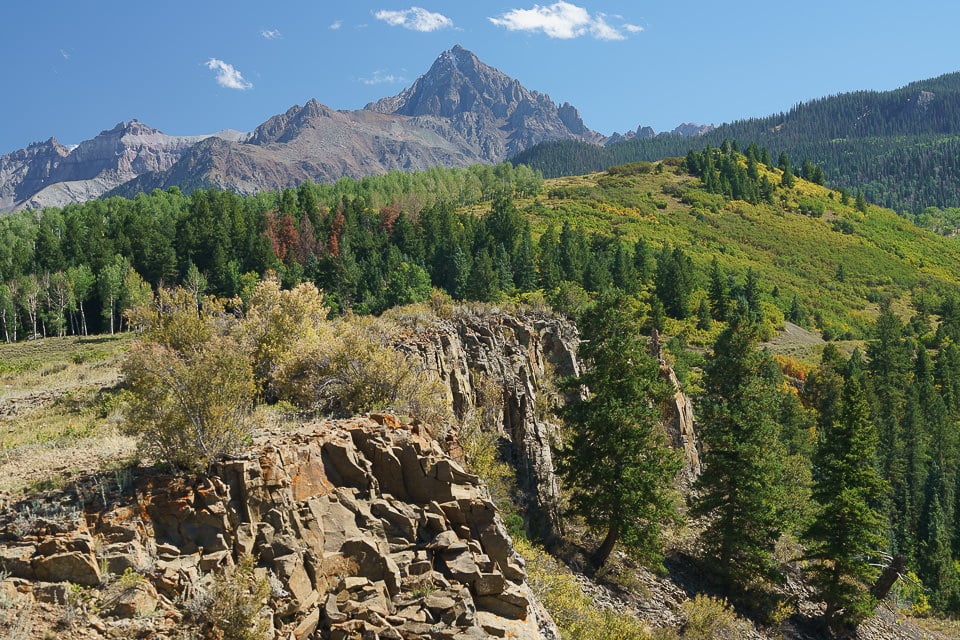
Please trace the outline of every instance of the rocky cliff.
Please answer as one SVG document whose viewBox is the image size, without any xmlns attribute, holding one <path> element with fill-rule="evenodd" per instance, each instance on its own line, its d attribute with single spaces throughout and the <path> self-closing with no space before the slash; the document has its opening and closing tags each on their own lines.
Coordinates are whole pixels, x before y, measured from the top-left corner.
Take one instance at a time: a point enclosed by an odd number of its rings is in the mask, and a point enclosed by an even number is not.
<svg viewBox="0 0 960 640">
<path fill-rule="evenodd" d="M 558 482 L 554 474 L 551 446 L 557 443 L 559 428 L 552 409 L 562 401 L 552 383 L 557 378 L 579 374 L 578 356 L 579 334 L 573 323 L 560 317 L 532 312 L 507 314 L 495 311 L 462 309 L 452 317 L 420 329 L 399 346 L 418 353 L 428 369 L 435 372 L 448 388 L 451 407 L 460 420 L 478 407 L 479 387 L 484 379 L 493 382 L 500 394 L 500 435 L 510 444 L 509 451 L 526 511 L 528 529 L 537 537 L 550 540 L 562 533 Z M 664 358 L 658 336 L 652 338 L 651 349 L 659 360 L 661 375 L 674 386 L 674 394 L 664 408 L 662 426 L 670 444 L 681 453 L 683 464 L 682 484 L 689 486 L 701 472 L 692 402 L 684 393 L 672 369 Z"/>
<path fill-rule="evenodd" d="M 551 620 L 539 606 L 525 582 L 524 565 L 478 479 L 464 471 L 443 452 L 436 441 L 388 414 L 344 421 L 311 423 L 292 431 L 263 434 L 244 457 L 221 462 L 200 479 L 144 474 L 127 486 L 104 481 L 78 492 L 76 504 L 66 494 L 41 502 L 15 504 L 0 516 L 0 571 L 5 572 L 0 594 L 32 621 L 33 638 L 56 626 L 82 638 L 182 638 L 185 631 L 213 628 L 207 614 L 216 579 L 250 553 L 257 559 L 255 573 L 268 581 L 271 591 L 259 613 L 269 621 L 270 637 L 300 640 L 309 638 L 378 639 L 501 637 L 560 639 Z"/>
<path fill-rule="evenodd" d="M 579 336 L 574 324 L 559 318 L 532 313 L 517 315 L 499 313 L 463 311 L 454 317 L 419 331 L 415 338 L 402 346 L 418 353 L 428 370 L 434 371 L 448 388 L 451 408 L 461 420 L 480 403 L 479 386 L 487 379 L 500 391 L 500 436 L 510 443 L 509 449 L 521 494 L 526 501 L 527 525 L 535 535 L 549 539 L 560 534 L 559 491 L 553 467 L 551 446 L 556 443 L 558 427 L 550 411 L 557 401 L 551 380 L 556 376 L 576 375 L 579 371 L 576 355 Z"/>
</svg>

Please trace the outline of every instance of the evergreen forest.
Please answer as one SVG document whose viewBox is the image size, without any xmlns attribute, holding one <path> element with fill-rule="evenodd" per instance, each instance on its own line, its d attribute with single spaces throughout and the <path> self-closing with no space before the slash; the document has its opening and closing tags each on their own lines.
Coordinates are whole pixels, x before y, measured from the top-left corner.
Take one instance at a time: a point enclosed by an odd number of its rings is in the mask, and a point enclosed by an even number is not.
<svg viewBox="0 0 960 640">
<path fill-rule="evenodd" d="M 649 161 L 685 154 L 688 150 L 720 145 L 724 139 L 734 139 L 768 148 L 775 158 L 784 151 L 801 164 L 805 160 L 822 168 L 831 186 L 852 191 L 861 190 L 869 201 L 910 216 L 919 216 L 931 207 L 935 210 L 957 208 L 960 183 L 960 139 L 955 135 L 960 118 L 960 73 L 912 83 L 893 92 L 859 91 L 821 98 L 796 105 L 785 113 L 727 123 L 697 137 L 666 134 L 618 142 L 604 147 L 576 141 L 544 142 L 517 155 L 512 161 L 532 166 L 548 177 L 585 174 L 628 162 Z"/>
<path fill-rule="evenodd" d="M 373 314 L 435 296 L 494 303 L 548 306 L 581 322 L 586 340 L 584 379 L 567 382 L 595 386 L 593 409 L 573 401 L 562 416 L 574 431 L 574 450 L 621 418 L 638 427 L 618 435 L 609 455 L 637 459 L 637 475 L 615 468 L 617 483 L 636 487 L 630 496 L 596 496 L 576 487 L 576 475 L 609 471 L 561 450 L 559 467 L 574 494 L 573 507 L 607 537 L 593 558 L 602 566 L 616 542 L 656 564 L 661 528 L 681 517 L 659 483 L 669 482 L 679 465 L 669 458 L 643 454 L 659 444 L 648 409 L 670 391 L 650 381 L 659 365 L 644 354 L 647 334 L 660 333 L 684 390 L 696 397 L 705 463 L 689 513 L 708 522 L 701 534 L 705 560 L 731 597 L 756 598 L 758 585 L 784 580 L 774 549 L 784 537 L 803 543 L 810 581 L 826 605 L 826 618 L 835 629 L 855 625 L 873 609 L 877 595 L 870 590 L 880 568 L 899 556 L 922 588 L 918 607 L 960 616 L 960 244 L 871 203 L 864 192 L 824 187 L 829 169 L 808 160 L 794 165 L 789 154 L 727 141 L 666 160 L 619 165 L 595 174 L 546 180 L 523 164 L 399 173 L 243 197 L 227 192 L 170 190 L 0 217 L 0 331 L 7 342 L 54 335 L 123 331 L 155 291 L 179 285 L 195 301 L 204 293 L 248 303 L 264 279 L 286 288 L 315 285 L 332 314 Z M 789 352 L 775 341 L 787 329 L 810 336 L 809 349 Z M 637 364 L 626 377 L 619 363 L 627 356 Z M 639 517 L 626 519 L 622 504 L 635 505 Z M 630 411 L 621 404 L 626 397 L 638 399 Z"/>
</svg>

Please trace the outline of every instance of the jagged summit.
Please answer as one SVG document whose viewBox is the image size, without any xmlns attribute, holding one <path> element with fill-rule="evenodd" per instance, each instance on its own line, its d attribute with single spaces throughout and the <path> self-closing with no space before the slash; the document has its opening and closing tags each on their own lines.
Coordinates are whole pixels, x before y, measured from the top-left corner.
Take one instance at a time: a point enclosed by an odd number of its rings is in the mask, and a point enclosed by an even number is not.
<svg viewBox="0 0 960 640">
<path fill-rule="evenodd" d="M 523 100 L 534 102 L 541 97 L 539 93 L 527 90 L 517 81 L 496 69 L 481 62 L 476 55 L 457 44 L 451 49 L 442 53 L 435 61 L 427 73 L 418 78 L 413 85 L 396 96 L 386 98 L 365 107 L 379 112 L 411 116 L 453 117 L 466 111 L 490 111 L 493 115 L 502 117 Z"/>
<path fill-rule="evenodd" d="M 390 171 L 501 162 L 540 141 L 573 139 L 600 143 L 604 137 L 585 126 L 576 108 L 568 103 L 557 105 L 548 95 L 525 88 L 519 81 L 482 62 L 476 55 L 458 45 L 440 54 L 428 71 L 402 92 L 355 111 L 334 110 L 313 99 L 266 120 L 250 134 L 227 130 L 208 136 L 169 136 L 135 119 L 122 122 L 73 148 L 56 148 L 52 142 L 27 154 L 22 151 L 0 158 L 0 212 L 27 207 L 61 206 L 110 193 L 131 196 L 141 191 L 178 186 L 187 190 L 209 185 L 244 193 L 295 186 L 307 180 L 332 181 L 347 176 L 356 178 Z"/>
<path fill-rule="evenodd" d="M 439 55 L 428 71 L 400 94 L 367 105 L 365 109 L 387 114 L 452 119 L 464 135 L 475 139 L 494 161 L 502 154 L 504 158 L 542 140 L 577 138 L 598 141 L 603 137 L 585 127 L 578 111 L 568 103 L 558 106 L 548 95 L 525 88 L 519 81 L 484 63 L 472 52 L 457 45 Z"/>
</svg>

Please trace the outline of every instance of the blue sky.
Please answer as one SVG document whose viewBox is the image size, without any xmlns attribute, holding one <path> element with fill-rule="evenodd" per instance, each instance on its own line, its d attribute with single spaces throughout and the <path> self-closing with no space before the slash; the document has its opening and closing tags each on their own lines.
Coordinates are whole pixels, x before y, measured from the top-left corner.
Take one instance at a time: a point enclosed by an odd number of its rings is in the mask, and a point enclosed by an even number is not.
<svg viewBox="0 0 960 640">
<path fill-rule="evenodd" d="M 250 130 L 269 117 L 312 98 L 337 109 L 355 109 L 381 97 L 396 94 L 423 73 L 441 52 L 459 43 L 526 86 L 577 106 L 587 126 L 604 133 L 633 129 L 642 124 L 663 132 L 682 122 L 718 123 L 785 110 L 798 102 L 849 90 L 894 88 L 912 81 L 960 70 L 959 3 L 949 0 L 912 2 L 820 0 L 763 2 L 576 0 L 566 2 L 419 0 L 411 3 L 314 0 L 168 0 L 164 2 L 100 0 L 35 0 L 5 3 L 0 29 L 0 155 L 53 136 L 65 144 L 78 143 L 123 120 L 137 119 L 171 134 L 204 134 L 225 128 Z"/>
</svg>

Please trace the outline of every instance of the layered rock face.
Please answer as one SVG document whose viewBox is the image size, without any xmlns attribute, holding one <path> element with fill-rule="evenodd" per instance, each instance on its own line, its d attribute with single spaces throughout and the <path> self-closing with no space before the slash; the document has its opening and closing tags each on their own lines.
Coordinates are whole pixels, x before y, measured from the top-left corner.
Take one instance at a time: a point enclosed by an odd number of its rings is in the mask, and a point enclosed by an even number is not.
<svg viewBox="0 0 960 640">
<path fill-rule="evenodd" d="M 553 377 L 577 375 L 579 368 L 576 356 L 579 335 L 573 323 L 559 318 L 531 313 L 519 315 L 479 312 L 466 312 L 424 330 L 402 347 L 417 352 L 428 370 L 435 372 L 448 388 L 451 409 L 461 419 L 477 407 L 480 386 L 484 377 L 501 390 L 501 436 L 510 442 L 510 449 L 521 495 L 525 496 L 528 528 L 537 536 L 550 539 L 560 534 L 559 490 L 553 467 L 551 445 L 556 444 L 558 425 L 552 418 L 551 408 L 559 400 L 549 385 Z"/>
<path fill-rule="evenodd" d="M 500 435 L 507 440 L 521 495 L 526 501 L 527 526 L 535 537 L 552 540 L 562 533 L 558 482 L 554 473 L 551 446 L 557 444 L 559 427 L 552 409 L 564 400 L 551 385 L 554 378 L 579 375 L 577 353 L 580 337 L 573 323 L 555 316 L 530 312 L 515 315 L 478 311 L 465 312 L 419 331 L 416 337 L 399 346 L 417 353 L 428 370 L 435 372 L 448 388 L 450 405 L 457 417 L 462 419 L 477 406 L 479 385 L 485 377 L 501 390 L 502 418 Z M 687 487 L 700 475 L 699 445 L 691 400 L 683 391 L 672 369 L 663 357 L 658 335 L 651 340 L 651 350 L 659 360 L 661 376 L 672 384 L 675 392 L 664 410 L 662 425 L 669 444 L 680 453 L 683 461 L 682 482 Z"/>
<path fill-rule="evenodd" d="M 10 575 L 2 586 L 38 600 L 55 602 L 67 596 L 59 582 L 99 586 L 107 576 L 131 569 L 144 577 L 119 594 L 107 587 L 89 592 L 98 604 L 76 622 L 89 637 L 134 637 L 177 638 L 192 625 L 215 574 L 227 570 L 247 553 L 257 558 L 256 573 L 269 579 L 272 592 L 261 614 L 269 618 L 273 638 L 378 638 L 389 639 L 501 637 L 559 639 L 552 621 L 536 602 L 525 581 L 524 565 L 478 479 L 462 470 L 432 438 L 386 414 L 344 421 L 321 422 L 262 437 L 245 457 L 218 463 L 205 478 L 142 477 L 122 496 L 92 496 L 85 512 L 57 520 L 29 505 L 15 505 L 0 519 L 0 570 Z"/>
</svg>

